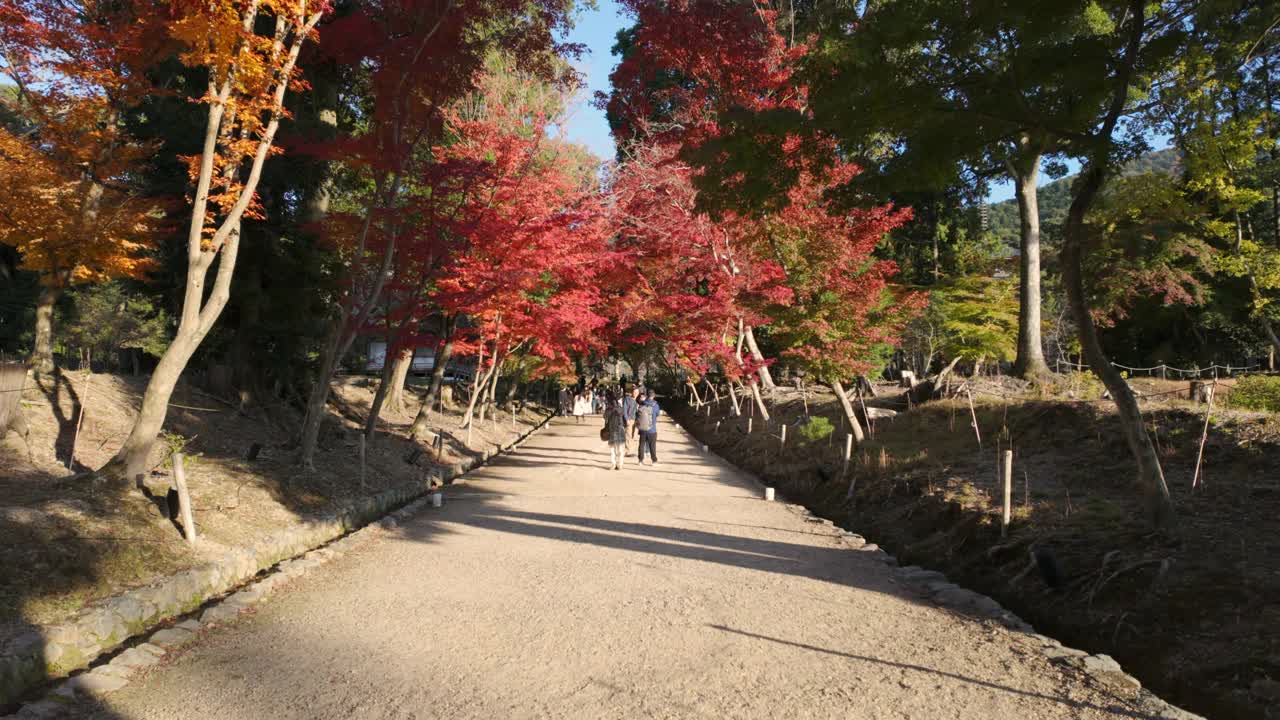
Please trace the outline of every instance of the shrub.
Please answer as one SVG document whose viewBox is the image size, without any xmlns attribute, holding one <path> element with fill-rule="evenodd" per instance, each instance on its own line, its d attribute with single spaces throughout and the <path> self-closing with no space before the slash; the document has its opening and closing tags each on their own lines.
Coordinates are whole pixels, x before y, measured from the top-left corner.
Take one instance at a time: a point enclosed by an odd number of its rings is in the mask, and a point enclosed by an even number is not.
<svg viewBox="0 0 1280 720">
<path fill-rule="evenodd" d="M 1280 376 L 1251 375 L 1238 379 L 1228 395 L 1227 400 L 1230 406 L 1240 408 L 1273 412 L 1280 412 Z"/>
<path fill-rule="evenodd" d="M 811 416 L 806 421 L 797 427 L 798 434 L 808 442 L 818 441 L 826 438 L 835 430 L 832 424 L 826 417 L 816 416 Z"/>
</svg>

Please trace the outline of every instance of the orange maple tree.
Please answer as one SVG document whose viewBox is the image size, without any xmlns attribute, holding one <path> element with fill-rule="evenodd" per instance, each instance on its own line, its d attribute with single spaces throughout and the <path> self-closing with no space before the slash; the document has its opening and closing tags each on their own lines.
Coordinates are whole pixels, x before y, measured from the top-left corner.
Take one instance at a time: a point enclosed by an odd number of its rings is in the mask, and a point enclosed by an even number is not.
<svg viewBox="0 0 1280 720">
<path fill-rule="evenodd" d="M 207 71 L 207 91 L 197 100 L 208 107 L 202 154 L 189 160 L 189 171 L 194 188 L 187 244 L 188 263 L 184 301 L 176 334 L 150 379 L 135 426 L 115 458 L 99 472 L 131 478 L 143 471 L 167 413 L 168 402 L 179 377 L 229 300 L 240 239 L 241 220 L 257 212 L 256 190 L 267 157 L 276 152 L 275 135 L 285 114 L 284 99 L 289 89 L 305 89 L 296 64 L 303 45 L 316 35 L 316 25 L 329 8 L 327 0 L 174 0 L 170 3 L 168 28 L 170 36 L 184 46 L 180 58 L 185 65 Z M 206 279 L 216 260 L 218 268 L 211 286 L 206 293 Z"/>
<path fill-rule="evenodd" d="M 7 181 L 0 189 L 0 241 L 19 249 L 24 267 L 40 274 L 42 292 L 37 304 L 33 364 L 43 370 L 52 369 L 52 307 L 64 291 L 76 282 L 140 275 L 148 266 L 144 254 L 157 228 L 157 204 L 131 189 L 130 177 L 151 150 L 131 140 L 124 126 L 125 113 L 150 89 L 143 71 L 163 47 L 151 1 L 128 2 L 8 0 L 0 4 L 0 71 L 17 86 L 17 104 L 12 113 L 23 120 L 21 129 L 0 129 L 0 173 Z"/>
</svg>

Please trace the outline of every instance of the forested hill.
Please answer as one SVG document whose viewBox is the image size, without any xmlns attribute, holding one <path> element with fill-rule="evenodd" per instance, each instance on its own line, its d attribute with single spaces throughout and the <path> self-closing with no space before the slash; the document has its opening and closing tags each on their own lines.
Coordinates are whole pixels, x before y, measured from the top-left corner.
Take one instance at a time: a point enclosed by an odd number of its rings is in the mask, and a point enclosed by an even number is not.
<svg viewBox="0 0 1280 720">
<path fill-rule="evenodd" d="M 1070 190 L 1074 175 L 1069 175 L 1039 187 L 1038 193 L 1041 227 L 1049 229 L 1059 225 L 1065 218 L 1071 199 Z M 990 228 L 995 235 L 1007 244 L 1016 247 L 1018 243 L 1020 223 L 1016 197 L 990 206 Z M 1175 149 L 1167 148 L 1146 154 L 1130 162 L 1123 171 L 1126 176 L 1151 172 L 1164 173 L 1174 173 L 1178 166 L 1178 155 Z"/>
</svg>

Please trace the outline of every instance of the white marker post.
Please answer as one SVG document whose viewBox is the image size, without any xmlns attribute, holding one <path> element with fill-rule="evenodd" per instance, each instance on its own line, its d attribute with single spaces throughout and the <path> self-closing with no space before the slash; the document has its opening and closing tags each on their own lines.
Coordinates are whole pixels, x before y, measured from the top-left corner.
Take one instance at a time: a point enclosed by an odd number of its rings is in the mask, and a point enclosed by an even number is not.
<svg viewBox="0 0 1280 720">
<path fill-rule="evenodd" d="M 1001 531 L 1002 538 L 1006 536 L 1011 519 L 1012 473 L 1013 451 L 1008 449 L 1003 451 L 1003 501 Z"/>
</svg>

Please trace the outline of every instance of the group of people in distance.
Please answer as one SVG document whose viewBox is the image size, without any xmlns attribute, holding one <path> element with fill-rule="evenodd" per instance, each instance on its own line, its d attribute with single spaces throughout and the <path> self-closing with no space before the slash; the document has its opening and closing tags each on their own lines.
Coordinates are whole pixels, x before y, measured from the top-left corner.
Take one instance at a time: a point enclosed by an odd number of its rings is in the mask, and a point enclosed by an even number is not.
<svg viewBox="0 0 1280 720">
<path fill-rule="evenodd" d="M 584 383 L 571 397 L 568 388 L 560 391 L 560 415 L 572 414 L 578 424 L 585 422 L 585 416 L 599 411 L 605 419 L 600 438 L 609 445 L 612 470 L 620 470 L 635 441 L 638 461 L 643 466 L 647 454 L 652 465 L 657 465 L 656 444 L 657 421 L 661 411 L 652 388 L 644 391 L 634 386 L 626 390 L 620 387 L 598 388 L 593 384 L 588 387 Z"/>
</svg>

